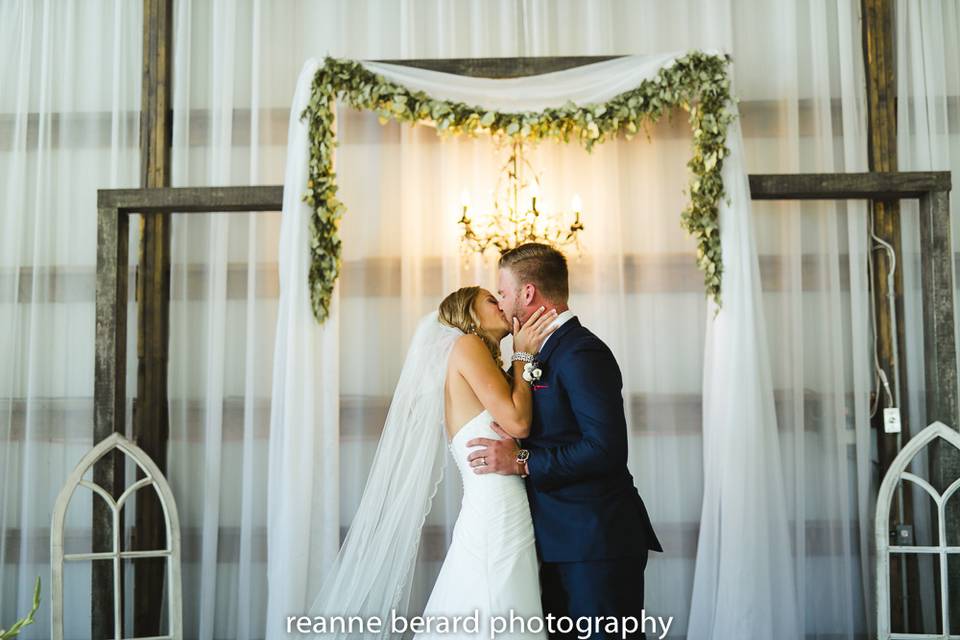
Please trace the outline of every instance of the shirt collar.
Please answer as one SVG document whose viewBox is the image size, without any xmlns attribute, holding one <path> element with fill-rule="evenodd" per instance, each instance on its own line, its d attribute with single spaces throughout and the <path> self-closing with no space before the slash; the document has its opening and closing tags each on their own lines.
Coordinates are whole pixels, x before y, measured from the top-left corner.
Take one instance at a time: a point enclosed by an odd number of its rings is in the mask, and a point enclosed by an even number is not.
<svg viewBox="0 0 960 640">
<path fill-rule="evenodd" d="M 559 329 L 559 327 L 576 316 L 569 308 L 556 317 L 550 326 Z M 542 351 L 547 342 L 553 334 L 552 333 L 546 337 L 541 345 L 540 350 Z"/>
</svg>

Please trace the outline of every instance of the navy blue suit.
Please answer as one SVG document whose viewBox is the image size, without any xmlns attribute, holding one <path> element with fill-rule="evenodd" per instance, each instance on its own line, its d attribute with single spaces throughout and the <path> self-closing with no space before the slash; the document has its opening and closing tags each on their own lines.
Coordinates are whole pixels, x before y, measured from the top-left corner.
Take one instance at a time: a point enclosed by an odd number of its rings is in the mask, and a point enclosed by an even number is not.
<svg viewBox="0 0 960 640">
<path fill-rule="evenodd" d="M 541 580 L 544 615 L 592 616 L 603 615 L 640 617 L 643 606 L 643 573 L 649 550 L 663 551 L 627 466 L 627 429 L 623 405 L 621 372 L 610 349 L 573 316 L 550 336 L 537 357 L 543 372 L 533 391 L 534 411 L 530 435 L 522 443 L 530 452 L 526 485 L 541 566 Z"/>
</svg>

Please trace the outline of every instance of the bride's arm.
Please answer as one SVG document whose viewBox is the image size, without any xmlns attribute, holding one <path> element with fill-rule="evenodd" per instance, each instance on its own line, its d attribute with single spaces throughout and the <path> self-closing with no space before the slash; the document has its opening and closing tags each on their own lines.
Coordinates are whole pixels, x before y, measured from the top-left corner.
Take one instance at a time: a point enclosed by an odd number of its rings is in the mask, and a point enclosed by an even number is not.
<svg viewBox="0 0 960 640">
<path fill-rule="evenodd" d="M 458 372 L 467 382 L 481 403 L 491 414 L 496 422 L 510 435 L 515 438 L 528 437 L 532 420 L 532 392 L 529 384 L 523 380 L 524 362 L 516 361 L 511 363 L 512 375 L 508 381 L 481 339 L 475 335 L 468 335 L 459 339 L 452 354 Z M 557 315 L 555 308 L 546 314 L 541 306 L 520 328 L 518 321 L 514 319 L 514 345 L 516 350 L 531 353 L 537 352 L 544 339 L 556 328 L 551 326 Z"/>
<path fill-rule="evenodd" d="M 523 380 L 523 362 L 513 361 L 511 381 L 507 379 L 480 338 L 474 335 L 468 335 L 459 339 L 452 355 L 455 359 L 455 365 L 458 372 L 466 381 L 483 406 L 488 410 L 498 424 L 513 437 L 520 438 L 528 437 L 532 419 L 532 393 L 529 384 Z"/>
</svg>

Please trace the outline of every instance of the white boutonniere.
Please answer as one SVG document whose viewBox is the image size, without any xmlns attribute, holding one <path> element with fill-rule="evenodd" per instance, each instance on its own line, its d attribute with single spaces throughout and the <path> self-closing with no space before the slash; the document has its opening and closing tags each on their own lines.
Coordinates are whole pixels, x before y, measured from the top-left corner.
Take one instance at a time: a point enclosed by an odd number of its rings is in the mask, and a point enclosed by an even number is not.
<svg viewBox="0 0 960 640">
<path fill-rule="evenodd" d="M 541 379 L 543 372 L 538 362 L 534 361 L 525 363 L 522 376 L 525 381 L 531 384 L 533 384 Z"/>
</svg>

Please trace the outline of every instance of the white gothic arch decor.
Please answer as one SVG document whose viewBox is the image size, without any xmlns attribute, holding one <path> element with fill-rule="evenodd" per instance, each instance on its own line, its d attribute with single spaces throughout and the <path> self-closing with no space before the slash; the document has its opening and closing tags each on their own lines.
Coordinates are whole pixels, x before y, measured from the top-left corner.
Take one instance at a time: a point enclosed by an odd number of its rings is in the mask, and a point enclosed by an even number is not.
<svg viewBox="0 0 960 640">
<path fill-rule="evenodd" d="M 878 496 L 875 521 L 875 530 L 877 554 L 877 594 L 878 640 L 892 640 L 904 638 L 954 639 L 960 636 L 950 634 L 949 604 L 950 600 L 947 565 L 949 554 L 960 554 L 960 546 L 949 547 L 944 514 L 947 502 L 960 488 L 960 478 L 955 478 L 942 494 L 924 479 L 906 470 L 916 456 L 938 438 L 942 438 L 960 450 L 960 433 L 939 421 L 931 424 L 911 439 L 895 458 L 882 482 Z M 940 617 L 943 634 L 900 634 L 891 632 L 889 569 L 891 553 L 922 553 L 938 555 L 940 579 L 939 589 L 941 606 Z M 892 496 L 902 480 L 909 481 L 923 489 L 933 500 L 937 508 L 938 518 L 937 544 L 932 546 L 903 546 L 890 544 L 889 521 Z M 960 594 L 953 594 L 954 599 Z"/>
<path fill-rule="evenodd" d="M 169 630 L 167 635 L 158 636 L 150 640 L 183 640 L 179 518 L 173 495 L 165 478 L 154 462 L 142 449 L 119 433 L 113 433 L 90 450 L 73 471 L 59 494 L 55 503 L 51 528 L 51 566 L 52 580 L 51 635 L 54 640 L 63 640 L 63 569 L 65 561 L 112 560 L 114 580 L 114 639 L 123 639 L 121 624 L 122 596 L 119 589 L 123 558 L 165 557 L 167 561 L 169 612 Z M 87 488 L 104 500 L 111 510 L 113 518 L 111 551 L 87 553 L 65 554 L 63 537 L 65 515 L 71 499 L 78 485 Z M 166 549 L 128 551 L 121 551 L 120 514 L 126 502 L 137 490 L 149 486 L 154 486 L 164 514 L 167 545 Z M 84 479 L 85 474 L 99 459 L 115 449 L 120 450 L 135 462 L 145 476 L 125 489 L 121 496 L 116 500 L 101 486 Z"/>
</svg>

